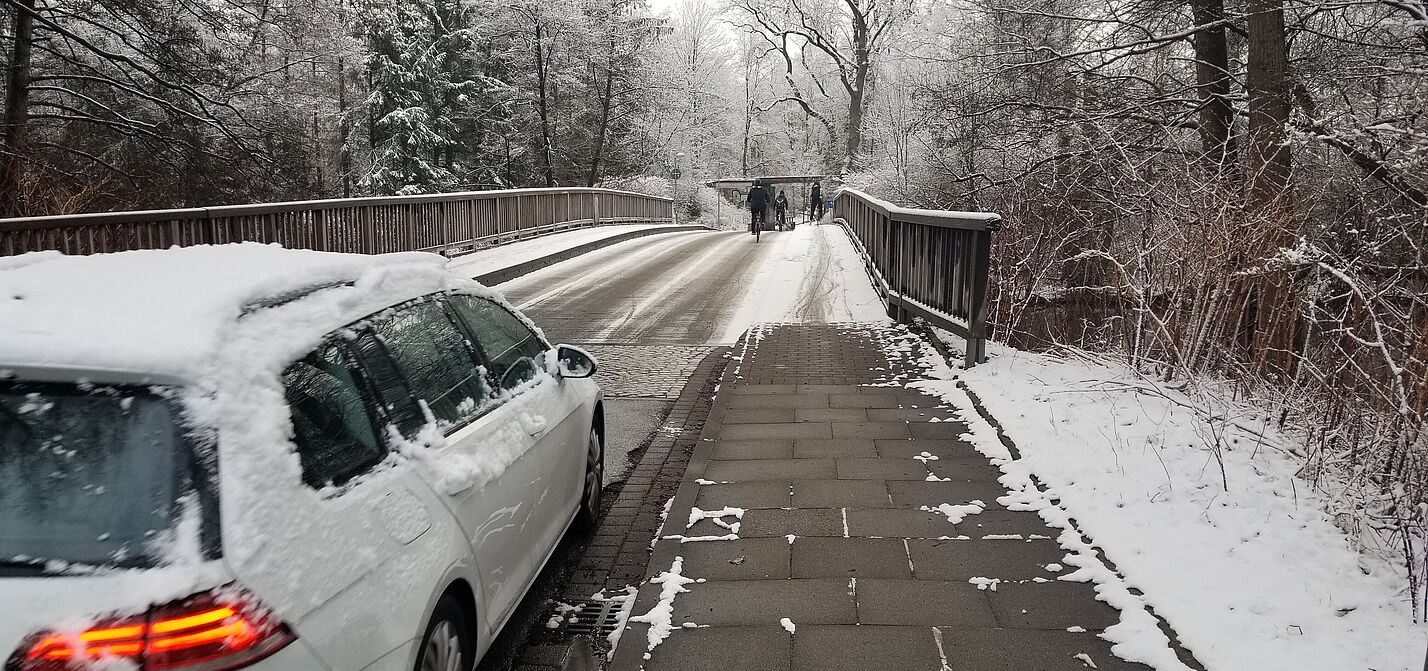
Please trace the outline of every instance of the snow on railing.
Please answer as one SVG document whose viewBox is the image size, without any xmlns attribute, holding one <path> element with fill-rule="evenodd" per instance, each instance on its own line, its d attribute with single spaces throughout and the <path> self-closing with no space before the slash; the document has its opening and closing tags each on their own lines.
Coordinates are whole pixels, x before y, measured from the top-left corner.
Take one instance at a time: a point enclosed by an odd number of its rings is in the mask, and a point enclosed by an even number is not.
<svg viewBox="0 0 1428 671">
<path fill-rule="evenodd" d="M 446 253 L 467 249 L 486 239 L 546 227 L 553 229 L 612 224 L 673 222 L 673 200 L 631 192 L 594 188 L 556 188 L 503 190 L 410 196 L 338 199 L 193 208 L 0 219 L 0 256 L 55 249 L 70 255 L 246 241 L 281 244 L 286 247 L 353 253 L 376 253 L 423 250 Z"/>
<path fill-rule="evenodd" d="M 833 217 L 852 234 L 892 317 L 904 322 L 916 316 L 966 338 L 965 368 L 985 361 L 987 292 L 991 234 L 1000 228 L 1001 217 L 994 213 L 933 210 L 901 207 L 850 188 L 842 188 L 835 195 Z"/>
</svg>

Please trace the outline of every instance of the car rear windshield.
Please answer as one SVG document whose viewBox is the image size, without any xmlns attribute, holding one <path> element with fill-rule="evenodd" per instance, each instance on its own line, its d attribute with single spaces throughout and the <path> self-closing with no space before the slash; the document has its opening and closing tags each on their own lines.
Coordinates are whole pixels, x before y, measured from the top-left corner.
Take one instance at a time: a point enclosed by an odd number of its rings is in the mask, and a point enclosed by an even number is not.
<svg viewBox="0 0 1428 671">
<path fill-rule="evenodd" d="M 37 572 L 52 572 L 69 566 L 146 567 L 160 563 L 171 543 L 184 501 L 198 505 L 191 468 L 192 452 L 176 406 L 164 389 L 146 387 L 42 384 L 0 381 L 0 518 L 0 575 L 16 573 L 28 566 Z"/>
</svg>

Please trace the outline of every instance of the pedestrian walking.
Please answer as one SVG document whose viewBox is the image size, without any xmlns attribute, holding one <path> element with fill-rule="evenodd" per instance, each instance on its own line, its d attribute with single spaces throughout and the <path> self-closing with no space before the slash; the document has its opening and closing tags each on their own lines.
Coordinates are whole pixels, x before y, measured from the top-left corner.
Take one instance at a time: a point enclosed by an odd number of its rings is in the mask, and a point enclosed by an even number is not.
<svg viewBox="0 0 1428 671">
<path fill-rule="evenodd" d="M 816 221 L 822 217 L 824 210 L 824 202 L 822 196 L 821 187 L 821 183 L 814 183 L 810 195 L 810 218 Z"/>
<path fill-rule="evenodd" d="M 777 197 L 774 202 L 775 209 L 777 229 L 781 231 L 786 228 L 787 218 L 788 200 L 784 190 L 779 190 Z"/>
</svg>

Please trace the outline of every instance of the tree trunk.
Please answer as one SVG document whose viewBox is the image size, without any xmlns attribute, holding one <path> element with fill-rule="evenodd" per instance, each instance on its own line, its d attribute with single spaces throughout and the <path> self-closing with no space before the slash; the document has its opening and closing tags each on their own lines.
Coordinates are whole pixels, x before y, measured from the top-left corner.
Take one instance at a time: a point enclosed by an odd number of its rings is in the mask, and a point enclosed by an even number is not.
<svg viewBox="0 0 1428 671">
<path fill-rule="evenodd" d="M 36 0 L 18 0 L 13 23 L 14 45 L 7 75 L 7 90 L 3 144 L 0 148 L 0 213 L 4 216 L 22 216 L 25 212 L 23 180 L 27 156 L 26 140 L 31 74 L 30 69 L 33 38 L 33 15 Z"/>
<path fill-rule="evenodd" d="M 339 154 L 342 198 L 352 198 L 352 153 L 349 145 L 352 129 L 352 125 L 348 107 L 347 94 L 347 75 L 344 58 L 339 57 L 337 64 L 338 72 L 338 102 L 340 123 Z"/>
<path fill-rule="evenodd" d="M 606 139 L 613 102 L 612 97 L 615 65 L 614 65 L 617 42 L 616 33 L 612 27 L 609 43 L 609 51 L 607 57 L 607 64 L 602 95 L 600 121 L 595 140 L 590 168 L 587 181 L 587 186 L 594 187 L 599 177 L 599 171 Z"/>
<path fill-rule="evenodd" d="M 1286 128 L 1290 113 L 1291 93 L 1288 77 L 1286 32 L 1283 17 L 1283 0 L 1249 0 L 1247 72 L 1246 87 L 1249 99 L 1247 225 L 1261 230 L 1263 234 L 1259 252 L 1267 256 L 1292 243 L 1295 232 L 1292 227 L 1290 183 L 1291 157 Z M 1287 270 L 1269 270 L 1259 281 L 1253 342 L 1258 367 L 1262 373 L 1286 380 L 1293 375 L 1295 335 L 1299 320 L 1298 298 L 1292 273 Z"/>
<path fill-rule="evenodd" d="M 865 15 L 855 14 L 853 35 L 854 43 L 854 54 L 853 81 L 845 82 L 849 95 L 849 111 L 845 141 L 844 173 L 850 173 L 861 167 L 860 155 L 863 133 L 866 91 L 871 67 L 868 28 Z"/>
<path fill-rule="evenodd" d="M 857 68 L 853 87 L 850 91 L 849 114 L 846 131 L 845 159 L 843 169 L 843 173 L 849 173 L 859 168 L 861 164 L 859 157 L 862 141 L 864 117 L 864 105 L 867 68 L 865 62 Z"/>
<path fill-rule="evenodd" d="M 1229 58 L 1225 26 L 1197 31 L 1192 39 L 1196 60 L 1197 89 L 1201 103 L 1199 118 L 1199 129 L 1205 162 L 1218 173 L 1223 171 L 1236 172 L 1236 149 L 1233 134 L 1234 111 L 1230 98 L 1232 79 L 1229 70 Z M 1224 0 L 1191 0 L 1194 23 L 1199 27 L 1224 20 Z"/>
<path fill-rule="evenodd" d="M 553 150 L 548 105 L 548 80 L 544 50 L 544 32 L 538 16 L 535 20 L 535 59 L 539 98 L 538 103 L 538 110 L 541 123 L 541 137 L 542 145 L 540 149 L 544 179 L 546 187 L 555 187 L 555 181 L 553 167 Z"/>
</svg>

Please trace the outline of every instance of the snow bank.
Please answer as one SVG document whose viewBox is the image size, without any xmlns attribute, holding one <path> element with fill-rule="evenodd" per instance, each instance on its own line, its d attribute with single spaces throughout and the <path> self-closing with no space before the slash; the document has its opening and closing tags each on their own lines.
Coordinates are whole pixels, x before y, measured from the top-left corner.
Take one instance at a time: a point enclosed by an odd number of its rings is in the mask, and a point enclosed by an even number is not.
<svg viewBox="0 0 1428 671">
<path fill-rule="evenodd" d="M 1182 641 L 1210 671 L 1324 670 L 1373 669 L 1380 671 L 1422 669 L 1428 630 L 1412 622 L 1405 585 L 1391 567 L 1356 552 L 1335 525 L 1310 487 L 1294 476 L 1296 464 L 1245 428 L 1224 425 L 1211 432 L 1181 393 L 1152 386 L 1119 365 L 997 349 L 989 363 L 958 373 L 1019 449 L 1020 458 L 1002 457 L 1003 483 L 1014 488 L 1019 478 L 1033 474 L 1048 488 L 1045 497 L 1025 489 L 1001 500 L 1011 508 L 1036 509 L 1049 521 L 1062 513 L 1087 533 L 1143 598 L 1123 589 L 1114 573 L 1091 557 L 1071 555 L 1066 562 L 1078 570 L 1059 579 L 1093 580 L 1101 599 L 1123 608 L 1143 599 L 1171 623 Z M 971 403 L 950 380 L 919 384 L 964 408 Z M 1116 650 L 1131 658 L 1160 655 L 1141 641 L 1129 650 L 1129 641 Z M 1076 542 L 1069 531 L 1060 539 L 1063 545 Z"/>
<path fill-rule="evenodd" d="M 471 277 L 480 276 L 591 243 L 632 232 L 673 227 L 675 225 L 651 224 L 601 226 L 541 236 L 533 239 L 514 242 L 481 250 L 454 258 L 448 263 L 451 271 Z"/>
</svg>

